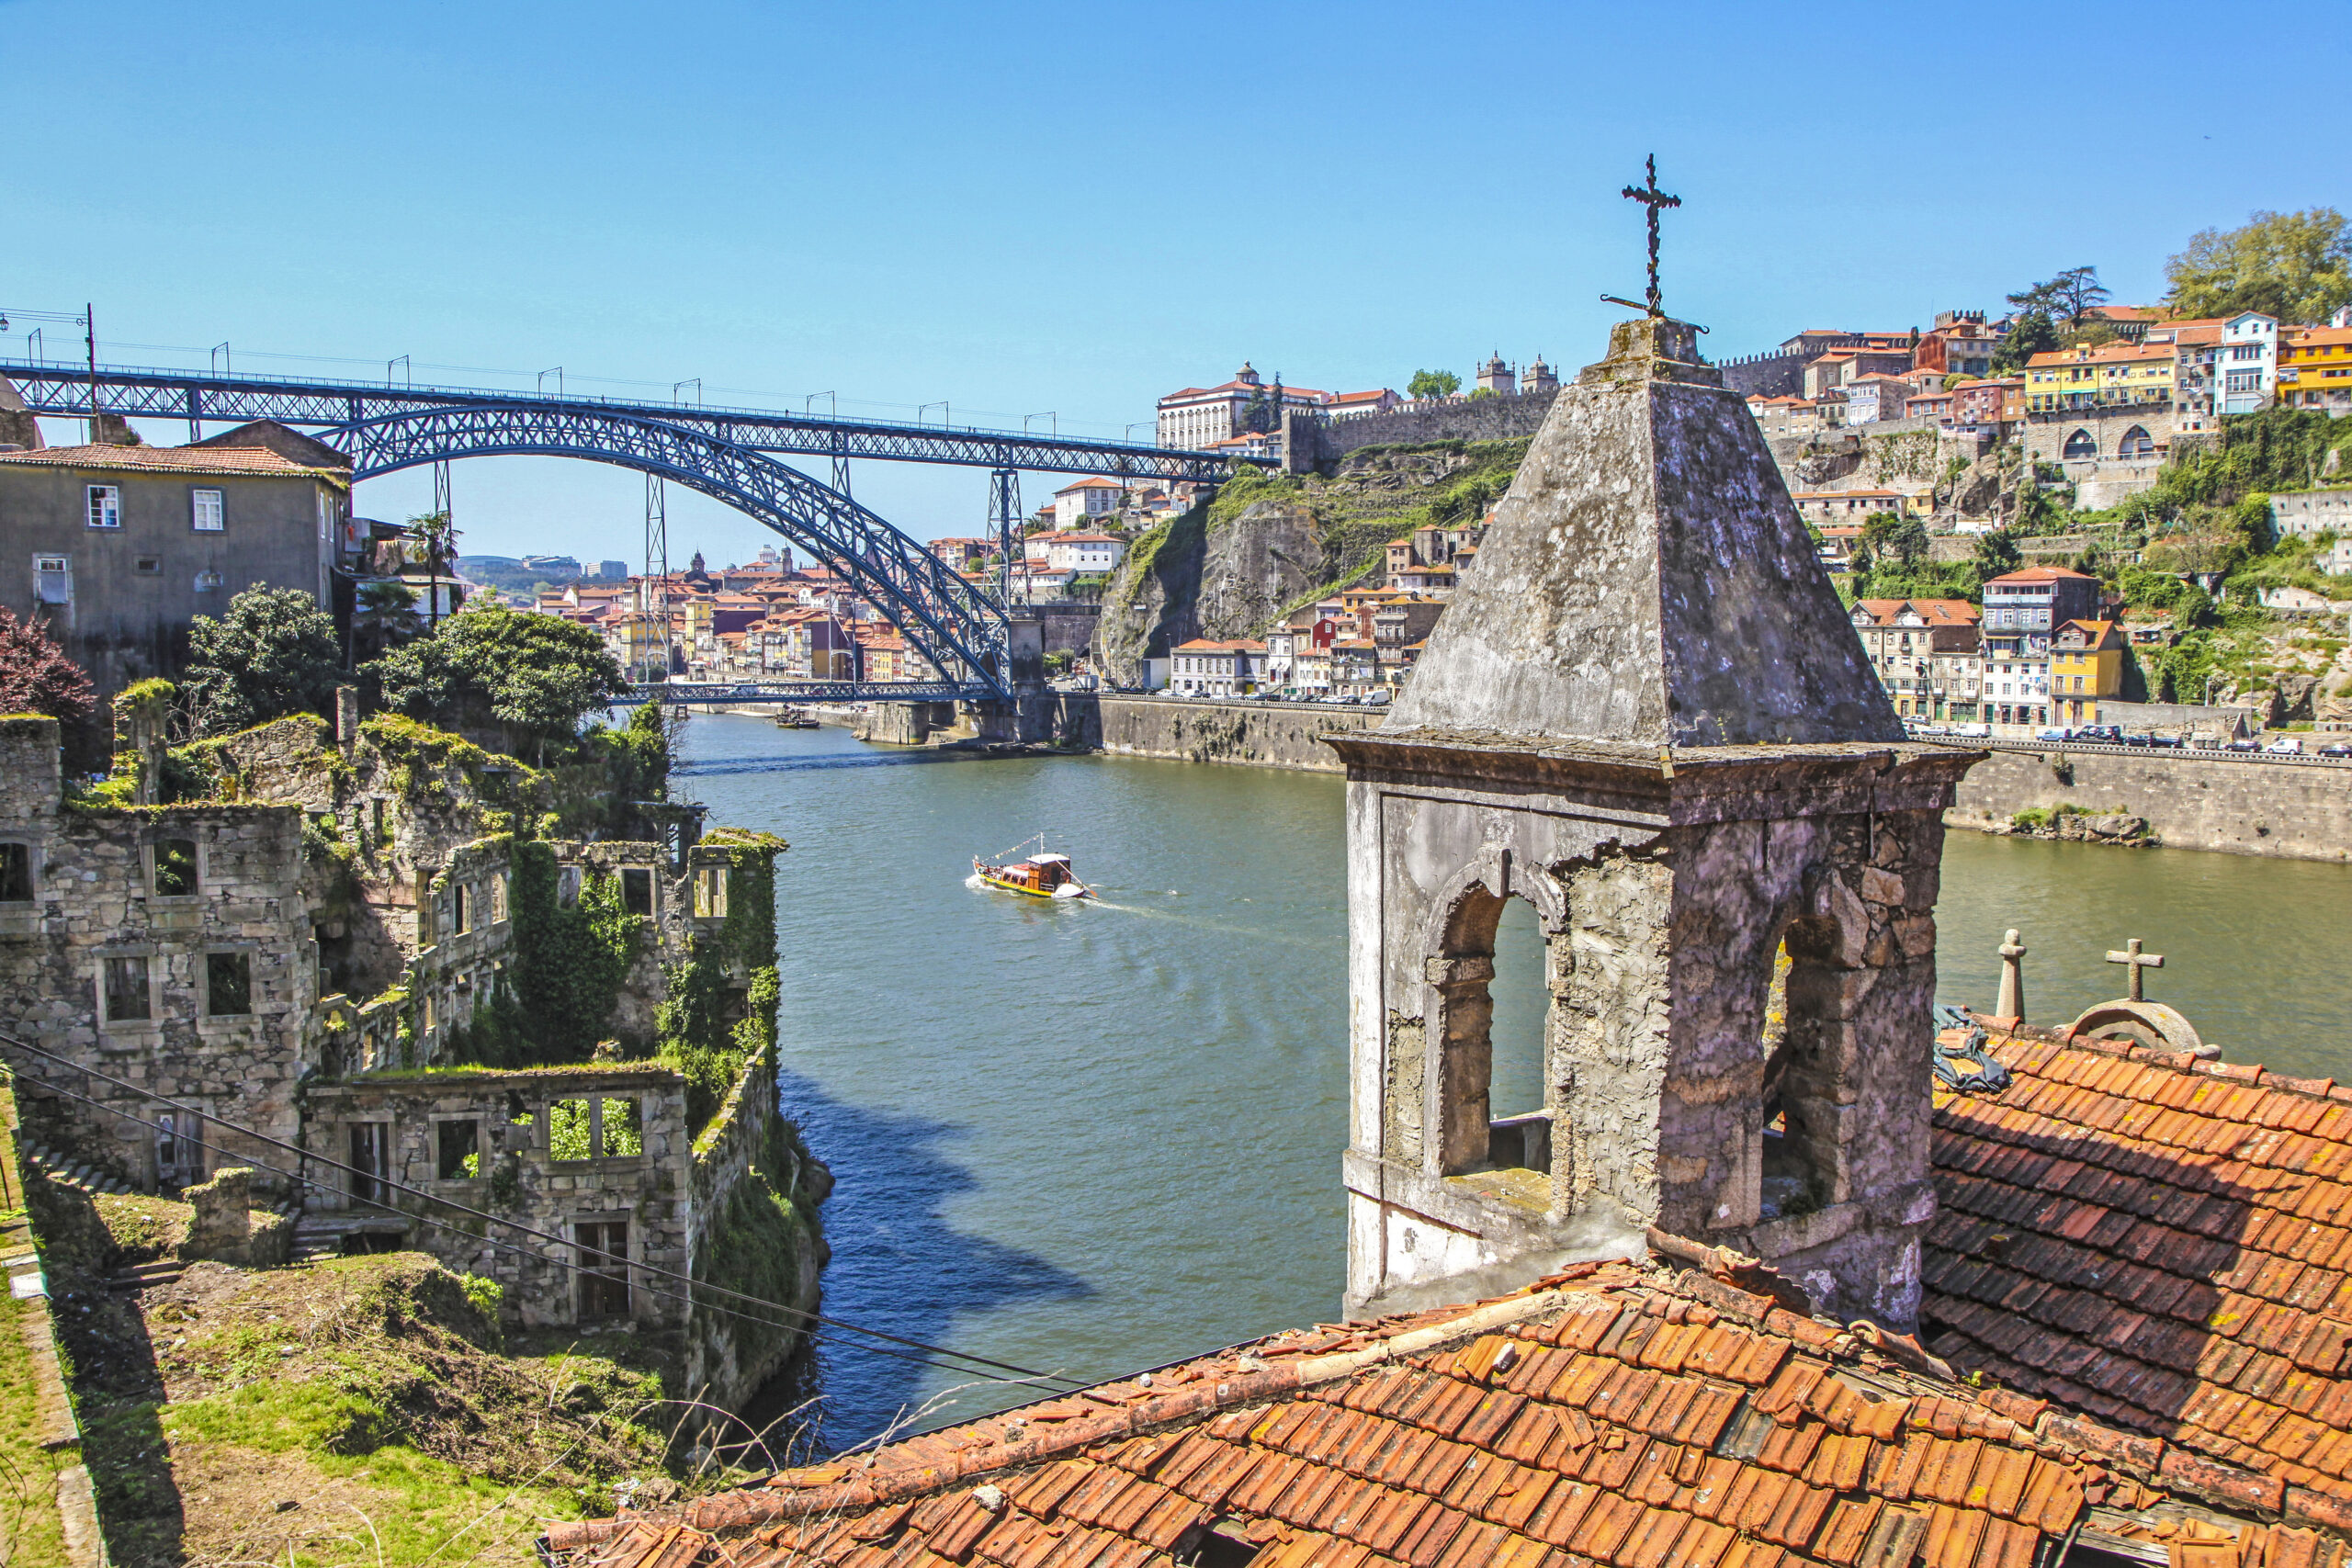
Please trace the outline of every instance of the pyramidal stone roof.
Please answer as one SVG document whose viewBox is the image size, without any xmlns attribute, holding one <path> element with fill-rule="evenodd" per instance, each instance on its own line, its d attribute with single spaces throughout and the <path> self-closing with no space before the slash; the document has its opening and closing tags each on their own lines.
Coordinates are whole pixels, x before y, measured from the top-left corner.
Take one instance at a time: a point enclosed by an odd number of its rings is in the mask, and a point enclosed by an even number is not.
<svg viewBox="0 0 2352 1568">
<path fill-rule="evenodd" d="M 1433 728 L 1677 747 L 1901 740 L 1902 728 L 1860 647 L 1745 401 L 1698 359 L 1694 328 L 1672 320 L 1639 319 L 1612 328 L 1609 357 L 1561 390 L 1485 536 L 1476 570 L 1466 575 L 1383 730 Z"/>
</svg>

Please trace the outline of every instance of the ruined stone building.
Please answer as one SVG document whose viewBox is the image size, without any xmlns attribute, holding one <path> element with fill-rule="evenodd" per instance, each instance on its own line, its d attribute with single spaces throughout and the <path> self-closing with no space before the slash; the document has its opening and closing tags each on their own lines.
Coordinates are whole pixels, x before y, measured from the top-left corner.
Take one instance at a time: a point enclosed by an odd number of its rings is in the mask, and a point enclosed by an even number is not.
<svg viewBox="0 0 2352 1568">
<path fill-rule="evenodd" d="M 675 1506 L 550 1528 L 547 1553 L 571 1568 L 938 1563 L 1035 1568 L 1190 1563 L 1257 1568 L 2340 1568 L 2352 1559 L 2352 1089 L 2000 1017 L 1968 1073 L 1934 1071 L 1968 1036 L 1932 1017 L 1941 810 L 1974 753 L 1907 744 L 1826 581 L 1754 424 L 1678 321 L 1645 319 L 1613 332 L 1609 356 L 1562 389 L 1408 694 L 1379 728 L 1326 737 L 1346 757 L 1351 953 L 1347 1315 Z M 1541 925 L 1546 1010 L 1541 1105 L 1493 1114 L 1490 981 L 1499 911 L 1519 898 Z"/>
<path fill-rule="evenodd" d="M 772 863 L 781 841 L 699 826 L 698 809 L 631 799 L 626 769 L 593 764 L 544 773 L 403 718 L 359 719 L 347 693 L 338 729 L 304 716 L 175 750 L 163 745 L 164 699 L 151 685 L 118 701 L 118 773 L 96 791 L 67 785 L 52 719 L 0 718 L 0 1034 L 39 1135 L 110 1178 L 143 1191 L 174 1191 L 243 1166 L 268 1200 L 298 1212 L 297 1247 L 412 1246 L 504 1287 L 504 1311 L 525 1326 L 625 1320 L 681 1334 L 689 1380 L 739 1399 L 777 1364 L 792 1336 L 688 1306 L 685 1276 L 724 1283 L 744 1226 L 784 1225 L 798 1279 L 739 1281 L 787 1306 L 812 1301 L 818 1260 L 811 1169 L 775 1102 Z M 671 1034 L 720 1049 L 693 1059 L 652 1061 L 664 1005 L 680 1014 Z M 516 822 L 581 826 L 611 838 L 520 837 Z"/>
</svg>

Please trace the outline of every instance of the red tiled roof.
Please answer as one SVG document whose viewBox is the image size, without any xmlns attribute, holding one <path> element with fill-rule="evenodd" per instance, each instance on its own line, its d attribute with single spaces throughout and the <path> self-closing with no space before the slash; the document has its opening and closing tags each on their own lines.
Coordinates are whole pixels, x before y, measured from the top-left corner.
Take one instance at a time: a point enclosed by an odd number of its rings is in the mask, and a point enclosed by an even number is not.
<svg viewBox="0 0 2352 1568">
<path fill-rule="evenodd" d="M 1904 1370 L 1926 1358 L 1792 1313 L 1721 1280 L 1586 1262 L 1512 1297 L 1354 1327 L 1318 1327 L 900 1442 L 867 1458 L 787 1471 L 757 1486 L 693 1501 L 673 1516 L 554 1526 L 546 1539 L 577 1568 L 677 1568 L 701 1561 L 756 1568 L 961 1564 L 1036 1568 L 1136 1568 L 1193 1558 L 1213 1531 L 1259 1568 L 1767 1568 L 1826 1562 L 1854 1568 L 2028 1568 L 2102 1506 L 2101 1527 L 2139 1528 L 2125 1512 L 2167 1500 L 2128 1438 L 2027 1399 Z M 2196 1527 L 2233 1568 L 2341 1562 L 2335 1544 L 2304 1529 L 2226 1521 Z M 2235 1475 L 2214 1465 L 2189 1481 L 2205 1491 Z"/>
<path fill-rule="evenodd" d="M 1938 1097 L 1933 1149 L 1942 1208 L 1927 1238 L 1923 1327 L 1939 1356 L 2143 1434 L 2149 1461 L 2168 1472 L 2213 1460 L 2267 1476 L 2266 1505 L 2352 1527 L 2352 1088 L 2162 1054 L 2127 1043 L 2002 1037 L 1992 1047 L 2016 1077 L 1994 1098 Z"/>
<path fill-rule="evenodd" d="M 349 470 L 313 467 L 295 463 L 265 447 L 163 447 L 107 445 L 86 445 L 0 453 L 0 463 L 31 466 L 52 466 L 91 469 L 231 476 L 346 478 Z"/>
<path fill-rule="evenodd" d="M 2090 580 L 2089 575 L 2068 569 L 2036 566 L 2022 569 L 1987 581 L 1987 585 L 2005 583 L 2034 582 L 2069 579 Z"/>
</svg>

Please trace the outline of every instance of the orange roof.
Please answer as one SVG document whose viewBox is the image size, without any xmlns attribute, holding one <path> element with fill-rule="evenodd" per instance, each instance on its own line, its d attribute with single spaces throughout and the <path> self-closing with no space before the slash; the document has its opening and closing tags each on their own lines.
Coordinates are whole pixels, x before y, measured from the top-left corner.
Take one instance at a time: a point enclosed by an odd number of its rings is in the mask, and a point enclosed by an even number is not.
<svg viewBox="0 0 2352 1568">
<path fill-rule="evenodd" d="M 2034 565 L 1987 581 L 1987 586 L 1999 583 L 2018 583 L 2046 581 L 2063 579 L 2095 581 L 2090 575 L 2067 569 Z"/>
<path fill-rule="evenodd" d="M 2291 1516 L 2328 1509 L 2340 1529 L 2352 1519 L 2352 1216 L 2342 1179 L 2352 1163 L 2352 1088 L 2162 1053 L 2127 1043 L 2037 1035 L 1995 1039 L 1992 1052 L 2016 1075 L 2010 1089 L 1980 1100 L 1938 1092 L 1933 1148 L 1941 1207 L 1926 1237 L 1923 1328 L 1938 1355 L 2014 1386 L 2097 1412 L 2103 1420 L 2150 1436 L 2138 1440 L 2175 1472 L 2210 1461 L 2262 1472 L 2259 1495 Z"/>
<path fill-rule="evenodd" d="M 1208 652 L 1264 651 L 1265 643 L 1244 639 L 1223 641 L 1209 639 L 1195 638 L 1180 645 L 1173 651 L 1179 652 Z"/>
<path fill-rule="evenodd" d="M 2252 1478 L 2221 1464 L 2178 1476 L 2150 1446 L 2032 1400 L 1936 1376 L 1913 1348 L 1872 1346 L 1842 1325 L 1806 1318 L 1725 1281 L 1587 1261 L 1515 1295 L 1362 1325 L 1300 1331 L 897 1443 L 867 1455 L 796 1469 L 656 1515 L 551 1526 L 548 1549 L 606 1568 L 703 1562 L 716 1538 L 742 1540 L 729 1562 L 831 1568 L 888 1563 L 1126 1568 L 1192 1559 L 1216 1535 L 1253 1568 L 1777 1568 L 1800 1563 L 2009 1568 L 2044 1560 L 2103 1504 L 2098 1529 L 2132 1531 L 2163 1561 L 2167 1541 L 2122 1513 L 2166 1502 L 2180 1482 L 2205 1493 Z M 2170 1532 L 2204 1546 L 2174 1562 L 2283 1567 L 2341 1562 L 2335 1546 L 2297 1522 L 2270 1527 L 2222 1515 Z"/>
<path fill-rule="evenodd" d="M 254 477 L 347 478 L 349 470 L 300 465 L 266 447 L 166 447 L 107 445 L 82 445 L 0 453 L 0 463 L 30 466 L 64 467 L 87 469 Z"/>
<path fill-rule="evenodd" d="M 1101 477 L 1092 477 L 1080 479 L 1056 491 L 1057 495 L 1069 494 L 1080 491 L 1105 489 L 1116 490 L 1123 488 L 1119 481 Z"/>
<path fill-rule="evenodd" d="M 1795 501 L 1841 499 L 1901 499 L 1901 492 L 1889 490 L 1864 489 L 1824 491 L 1792 492 L 1792 499 Z"/>
<path fill-rule="evenodd" d="M 1055 541 L 1066 543 L 1120 543 L 1116 536 L 1092 532 L 1073 532 L 1057 534 L 1052 536 Z"/>
<path fill-rule="evenodd" d="M 2030 367 L 2043 367 L 2086 364 L 2103 364 L 2147 360 L 2167 360 L 2173 357 L 2172 349 L 2165 344 L 2116 342 L 2089 348 L 2068 349 L 2034 355 L 2027 361 Z"/>
</svg>

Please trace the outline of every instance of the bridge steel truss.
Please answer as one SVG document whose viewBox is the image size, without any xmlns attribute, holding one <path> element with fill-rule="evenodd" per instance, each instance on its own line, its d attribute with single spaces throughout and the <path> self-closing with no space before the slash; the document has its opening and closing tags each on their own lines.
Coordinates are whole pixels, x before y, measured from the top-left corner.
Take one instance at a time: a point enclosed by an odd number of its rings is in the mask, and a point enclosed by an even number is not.
<svg viewBox="0 0 2352 1568">
<path fill-rule="evenodd" d="M 100 410 L 125 417 L 187 420 L 195 432 L 203 422 L 239 423 L 266 419 L 300 428 L 330 429 L 459 408 L 564 411 L 669 423 L 747 450 L 847 459 L 859 458 L 1013 469 L 1093 473 L 1146 480 L 1221 482 L 1238 463 L 1271 467 L 1272 460 L 1138 445 L 917 423 L 849 421 L 810 414 L 433 387 L 235 376 L 99 366 L 96 373 L 65 363 L 0 362 L 0 374 L 14 383 L 31 412 L 60 417 L 88 417 L 95 394 Z"/>
<path fill-rule="evenodd" d="M 801 546 L 853 583 L 944 676 L 941 695 L 1009 695 L 1005 609 L 926 548 L 849 498 L 767 455 L 695 429 L 594 406 L 520 401 L 512 404 L 428 407 L 320 431 L 317 436 L 353 456 L 355 480 L 453 458 L 511 455 L 569 457 L 608 463 L 675 480 L 744 513 Z"/>
</svg>

